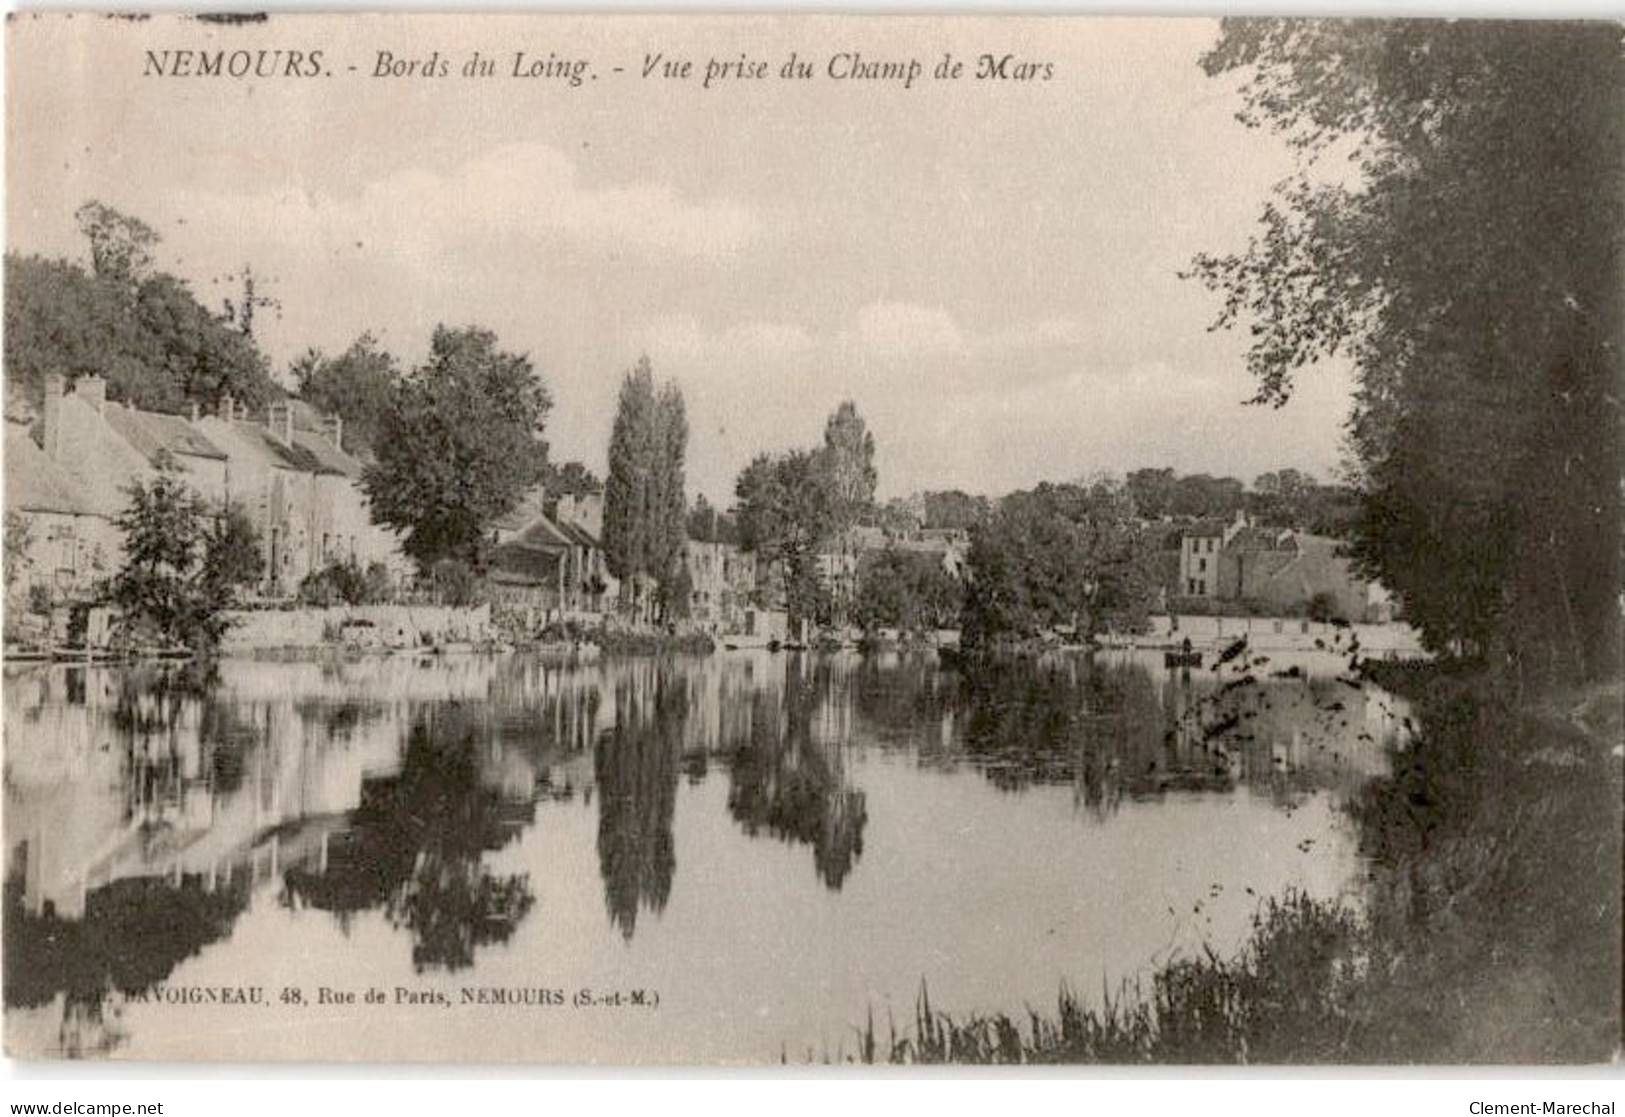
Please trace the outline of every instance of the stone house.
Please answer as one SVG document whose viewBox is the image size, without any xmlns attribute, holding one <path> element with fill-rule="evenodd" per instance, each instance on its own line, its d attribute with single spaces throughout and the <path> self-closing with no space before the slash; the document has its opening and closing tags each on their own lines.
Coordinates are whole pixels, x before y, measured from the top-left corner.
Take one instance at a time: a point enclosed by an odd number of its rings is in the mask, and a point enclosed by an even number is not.
<svg viewBox="0 0 1625 1117">
<path fill-rule="evenodd" d="M 120 550 L 120 535 L 107 508 L 98 508 L 77 474 L 49 458 L 34 441 L 27 424 L 7 422 L 4 449 L 4 499 L 8 530 L 16 523 L 23 544 L 16 557 L 15 579 L 7 585 L 7 609 L 12 615 L 20 616 L 33 595 L 41 595 L 52 604 L 87 596 L 97 581 L 113 573 Z"/>
<path fill-rule="evenodd" d="M 269 596 L 292 595 L 305 577 L 332 563 L 352 561 L 363 568 L 380 561 L 398 578 L 408 571 L 394 534 L 372 522 L 361 480 L 363 464 L 342 449 L 342 426 L 335 416 L 320 432 L 302 428 L 295 422 L 297 401 L 277 401 L 268 406 L 263 423 L 248 419 L 245 409 L 229 396 L 222 398 L 217 414 L 198 418 L 196 426 L 210 441 L 224 449 L 227 459 L 226 498 L 246 511 L 260 535 L 266 572 L 262 590 Z"/>
<path fill-rule="evenodd" d="M 696 623 L 712 632 L 725 633 L 741 631 L 756 588 L 756 557 L 731 543 L 690 540 L 686 541 L 682 558 L 690 583 L 689 617 Z"/>
<path fill-rule="evenodd" d="M 539 486 L 509 515 L 499 520 L 492 531 L 494 547 L 488 581 L 494 597 L 504 604 L 532 609 L 543 619 L 594 619 L 612 606 L 619 583 L 610 575 L 598 533 L 602 523 L 602 494 L 567 495 L 552 503 L 551 511 L 543 511 L 547 506 L 545 493 Z"/>
</svg>

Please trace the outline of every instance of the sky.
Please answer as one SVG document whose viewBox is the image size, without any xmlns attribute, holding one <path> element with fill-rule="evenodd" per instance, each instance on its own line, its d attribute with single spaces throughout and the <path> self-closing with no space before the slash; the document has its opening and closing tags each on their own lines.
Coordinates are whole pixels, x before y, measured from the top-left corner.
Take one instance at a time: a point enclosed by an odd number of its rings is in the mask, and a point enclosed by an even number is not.
<svg viewBox="0 0 1625 1117">
<path fill-rule="evenodd" d="M 72 212 L 91 197 L 143 219 L 161 234 L 157 265 L 186 279 L 209 306 L 236 292 L 226 277 L 249 265 L 281 307 L 256 318 L 256 336 L 279 370 L 310 346 L 337 353 L 367 330 L 410 365 L 423 356 L 436 323 L 484 325 L 533 361 L 556 400 L 546 431 L 556 460 L 581 459 L 601 475 L 620 377 L 642 354 L 682 387 L 689 413 L 688 486 L 726 505 L 737 472 L 755 453 L 815 444 L 837 403 L 852 398 L 876 438 L 880 496 L 951 487 L 986 493 L 1150 465 L 1243 477 L 1290 465 L 1329 480 L 1337 466 L 1351 383 L 1347 368 L 1308 369 L 1283 409 L 1248 407 L 1245 334 L 1210 331 L 1218 299 L 1179 274 L 1196 252 L 1243 248 L 1269 190 L 1293 165 L 1278 139 L 1237 123 L 1234 80 L 1206 78 L 1197 61 L 1218 30 L 1210 20 L 630 16 L 276 16 L 262 26 L 226 27 L 166 16 L 140 21 L 22 14 L 8 26 L 7 247 L 16 252 L 84 258 Z M 152 77 L 147 51 L 322 51 L 317 77 Z M 919 59 L 925 73 L 914 83 L 830 76 L 831 58 L 856 54 L 866 63 Z M 1049 80 L 974 80 L 981 53 L 1051 66 Z M 511 77 L 515 53 L 588 63 L 582 80 Z M 769 78 L 701 86 L 707 60 L 766 62 Z M 381 51 L 398 60 L 444 59 L 448 77 L 375 77 Z M 690 78 L 641 77 L 647 55 L 695 63 Z M 458 71 L 475 51 L 497 63 L 495 77 L 462 79 Z M 966 64 L 960 80 L 929 78 L 945 53 Z M 812 79 L 777 78 L 790 54 L 812 65 Z"/>
</svg>

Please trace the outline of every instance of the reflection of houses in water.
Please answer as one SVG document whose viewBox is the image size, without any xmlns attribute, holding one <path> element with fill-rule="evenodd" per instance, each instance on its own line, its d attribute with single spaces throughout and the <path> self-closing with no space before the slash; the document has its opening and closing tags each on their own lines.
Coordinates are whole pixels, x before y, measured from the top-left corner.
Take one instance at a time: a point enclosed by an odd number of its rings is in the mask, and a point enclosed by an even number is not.
<svg viewBox="0 0 1625 1117">
<path fill-rule="evenodd" d="M 114 927 L 154 926 L 122 947 L 156 982 L 194 948 L 171 954 L 162 929 L 173 910 L 212 912 L 208 942 L 222 937 L 265 885 L 281 880 L 326 878 L 343 861 L 359 826 L 377 825 L 377 806 L 412 773 L 414 728 L 434 723 L 435 710 L 474 708 L 470 702 L 415 702 L 407 696 L 424 691 L 484 697 L 491 688 L 493 667 L 422 674 L 412 662 L 376 660 L 365 664 L 277 665 L 281 686 L 264 688 L 252 664 L 224 664 L 223 677 L 202 685 L 179 671 L 62 670 L 48 667 L 7 674 L 4 698 L 8 753 L 6 837 L 8 954 L 45 934 L 80 942 L 102 941 Z M 479 720 L 449 734 L 448 761 L 411 785 L 418 794 L 402 807 L 418 814 L 438 805 L 443 826 L 411 856 L 457 867 L 479 903 L 467 908 L 488 926 L 473 933 L 471 942 L 491 933 L 493 905 L 520 915 L 528 906 L 513 887 L 477 872 L 478 853 L 456 843 L 471 832 L 480 851 L 497 848 L 534 821 L 535 800 L 551 791 L 538 774 L 538 756 Z M 426 934 L 430 960 L 458 958 L 459 928 L 441 916 L 469 899 L 417 889 L 401 900 L 403 923 Z M 71 991 L 85 982 L 70 969 L 96 951 L 77 948 L 52 954 L 37 984 Z M 563 700 L 566 711 L 586 709 L 591 703 Z M 538 701 L 540 715 L 561 703 Z M 447 762 L 463 783 L 445 778 Z M 569 711 L 556 723 L 574 724 Z"/>
</svg>

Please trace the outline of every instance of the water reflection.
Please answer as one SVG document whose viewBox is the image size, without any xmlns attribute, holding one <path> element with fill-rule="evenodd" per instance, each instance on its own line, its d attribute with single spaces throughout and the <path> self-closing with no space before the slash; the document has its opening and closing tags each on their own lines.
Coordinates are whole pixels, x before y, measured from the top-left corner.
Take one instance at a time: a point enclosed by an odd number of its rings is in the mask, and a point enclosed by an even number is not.
<svg viewBox="0 0 1625 1117">
<path fill-rule="evenodd" d="M 485 854 L 502 849 L 535 820 L 535 803 L 529 796 L 511 796 L 483 781 L 480 761 L 489 738 L 480 712 L 454 702 L 418 715 L 410 728 L 399 773 L 362 780 L 359 807 L 339 819 L 303 818 L 298 835 L 303 845 L 315 848 L 284 871 L 283 904 L 329 911 L 344 925 L 357 912 L 381 908 L 393 926 L 412 935 L 412 963 L 418 972 L 435 967 L 456 970 L 472 965 L 476 948 L 506 941 L 535 902 L 527 874 L 495 874 L 484 863 Z"/>
<path fill-rule="evenodd" d="M 688 709 L 687 694 L 678 684 L 669 663 L 655 661 L 636 665 L 616 679 L 613 689 L 615 724 L 602 735 L 594 751 L 594 772 L 599 800 L 598 856 L 610 918 L 626 939 L 633 937 L 640 907 L 659 914 L 668 902 L 676 865 L 673 825 L 680 756 Z"/>
<path fill-rule="evenodd" d="M 5 1008 L 49 1013 L 63 1053 L 105 1052 L 127 1041 L 126 998 L 157 988 L 205 952 L 232 951 L 235 926 L 262 907 L 294 921 L 289 957 L 323 924 L 350 943 L 362 919 L 398 937 L 416 975 L 480 971 L 490 958 L 545 937 L 571 913 L 548 909 L 546 882 L 580 870 L 536 836 L 574 834 L 576 817 L 589 817 L 608 934 L 627 945 L 665 918 L 685 887 L 709 889 L 725 842 L 771 843 L 802 851 L 782 878 L 750 882 L 756 896 L 797 895 L 806 886 L 860 905 L 901 885 L 895 849 L 872 866 L 863 856 L 880 817 L 907 809 L 919 828 L 907 834 L 952 874 L 979 811 L 988 818 L 1062 787 L 1088 823 L 1108 827 L 1128 807 L 1247 793 L 1288 813 L 1321 792 L 1352 790 L 1380 766 L 1399 715 L 1385 697 L 1332 674 L 1277 678 L 1239 662 L 1222 674 L 1174 675 L 1147 657 L 993 665 L 968 676 L 920 658 L 732 655 L 699 660 L 637 660 L 572 667 L 533 658 L 393 658 L 321 663 L 224 662 L 215 677 L 175 669 L 8 669 L 5 675 Z M 896 780 L 869 766 L 868 757 L 918 773 L 901 801 Z M 965 777 L 1005 803 L 966 798 Z M 726 928 L 751 914 L 708 912 Z M 679 849 L 700 851 L 679 866 Z"/>
<path fill-rule="evenodd" d="M 724 746 L 729 763 L 728 809 L 749 836 L 765 832 L 781 839 L 811 846 L 818 878 L 830 889 L 839 889 L 863 852 L 863 831 L 868 820 L 865 793 L 847 784 L 842 751 L 844 741 L 814 734 L 815 717 L 826 726 L 837 721 L 842 694 L 835 684 L 835 666 L 824 660 L 808 671 L 792 670 L 781 694 L 759 692 L 752 696 L 747 729 Z"/>
</svg>

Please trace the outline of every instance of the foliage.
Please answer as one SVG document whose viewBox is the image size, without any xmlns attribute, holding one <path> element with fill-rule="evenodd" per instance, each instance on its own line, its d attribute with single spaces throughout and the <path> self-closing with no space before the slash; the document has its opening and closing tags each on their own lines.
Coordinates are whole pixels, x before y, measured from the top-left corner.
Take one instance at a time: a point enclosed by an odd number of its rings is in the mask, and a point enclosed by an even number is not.
<svg viewBox="0 0 1625 1117">
<path fill-rule="evenodd" d="M 827 590 L 820 577 L 817 560 L 818 549 L 836 528 L 839 501 L 822 451 L 798 450 L 776 456 L 758 455 L 741 473 L 736 483 L 736 516 L 742 548 L 758 555 L 758 570 L 778 564 L 784 583 L 785 604 L 793 627 L 805 619 L 814 619 L 827 609 Z"/>
<path fill-rule="evenodd" d="M 482 583 L 473 568 L 465 562 L 451 557 L 436 562 L 430 570 L 430 579 L 436 599 L 439 603 L 454 607 L 466 607 L 478 604 L 482 601 Z"/>
<path fill-rule="evenodd" d="M 643 608 L 641 582 L 649 579 L 661 588 L 676 574 L 686 533 L 686 498 L 684 494 L 684 463 L 688 431 L 683 395 L 673 382 L 656 389 L 651 364 L 645 355 L 624 378 L 609 446 L 609 473 L 606 481 L 603 542 L 608 569 L 620 580 L 634 610 Z"/>
<path fill-rule="evenodd" d="M 1335 595 L 1328 592 L 1322 591 L 1313 595 L 1308 602 L 1306 614 L 1309 620 L 1322 623 L 1329 622 L 1339 615 L 1339 609 Z"/>
<path fill-rule="evenodd" d="M 298 590 L 300 603 L 325 607 L 341 603 L 353 606 L 384 603 L 390 599 L 392 592 L 387 568 L 381 562 L 372 562 L 364 571 L 353 557 L 340 561 L 335 561 L 318 570 L 313 571 L 302 580 Z"/>
<path fill-rule="evenodd" d="M 160 239 L 153 229 L 138 219 L 124 214 L 95 200 L 83 204 L 75 213 L 76 224 L 89 243 L 93 273 L 98 277 L 124 287 L 134 287 L 147 275 L 153 262 L 152 253 Z"/>
<path fill-rule="evenodd" d="M 344 442 L 347 450 L 359 456 L 370 457 L 390 409 L 401 375 L 396 358 L 381 347 L 373 334 L 364 333 L 341 355 L 331 359 L 313 348 L 293 363 L 292 370 L 298 395 L 321 412 L 340 416 L 343 422 Z"/>
<path fill-rule="evenodd" d="M 5 511 L 3 542 L 3 569 L 4 585 L 8 594 L 19 582 L 31 564 L 28 553 L 33 541 L 33 522 L 16 510 Z"/>
<path fill-rule="evenodd" d="M 259 542 L 249 519 L 235 508 L 213 515 L 175 467 L 167 462 L 148 483 L 136 481 L 128 488 L 129 506 L 113 521 L 123 534 L 124 563 L 108 584 L 108 600 L 120 613 L 119 625 L 126 638 L 153 638 L 205 651 L 215 647 L 228 626 L 223 613 L 233 605 L 236 589 L 256 582 L 261 571 Z"/>
<path fill-rule="evenodd" d="M 854 618 L 866 632 L 887 626 L 904 632 L 917 633 L 957 625 L 962 600 L 962 588 L 958 580 L 946 571 L 939 554 L 888 548 L 864 555 L 859 565 Z"/>
<path fill-rule="evenodd" d="M 1240 480 L 1230 477 L 1217 478 L 1204 473 L 1180 475 L 1170 468 L 1141 468 L 1128 473 L 1124 485 L 1140 516 L 1150 519 L 1166 516 L 1227 518 L 1243 507 L 1245 487 Z"/>
<path fill-rule="evenodd" d="M 703 494 L 698 494 L 687 518 L 687 537 L 695 541 L 734 544 L 739 542 L 738 528 L 733 516 L 714 507 Z"/>
<path fill-rule="evenodd" d="M 1029 639 L 1050 628 L 1071 625 L 1090 635 L 1106 626 L 1127 630 L 1143 624 L 1154 600 L 1156 575 L 1150 539 L 1133 524 L 1133 507 L 1124 490 L 1102 482 L 1086 487 L 1043 483 L 1035 490 L 1007 495 L 989 520 L 973 529 L 962 628 L 966 646 L 989 646 L 1005 641 Z"/>
<path fill-rule="evenodd" d="M 546 444 L 540 438 L 552 400 L 528 357 L 499 350 L 494 332 L 477 327 L 435 328 L 428 359 L 397 385 L 382 421 L 374 461 L 363 477 L 375 520 L 405 534 L 403 548 L 424 570 L 449 557 L 478 568 L 483 563 L 490 523 L 514 508 L 541 476 L 546 462 Z"/>
<path fill-rule="evenodd" d="M 180 411 L 188 401 L 210 406 L 227 393 L 255 408 L 278 394 L 265 358 L 251 338 L 200 304 L 183 281 L 152 268 L 158 237 L 146 224 L 92 201 L 77 212 L 89 244 L 92 270 L 64 260 L 6 254 L 4 357 L 9 388 L 37 407 L 43 399 L 45 375 L 59 372 L 70 382 L 86 374 L 99 374 L 108 381 L 110 396 L 150 410 Z"/>
<path fill-rule="evenodd" d="M 1265 204 L 1260 231 L 1240 254 L 1198 256 L 1192 273 L 1222 297 L 1219 326 L 1247 324 L 1259 402 L 1284 404 L 1300 369 L 1335 356 L 1353 359 L 1360 381 L 1350 430 L 1364 499 L 1354 534 L 1363 569 L 1396 592 L 1432 647 L 1479 656 L 1537 686 L 1568 674 L 1595 678 L 1618 670 L 1619 418 L 1616 395 L 1621 335 L 1620 299 L 1625 73 L 1618 30 L 1608 24 L 1230 19 L 1202 64 L 1210 74 L 1244 73 L 1242 120 L 1280 132 L 1302 156 L 1300 171 Z M 1319 174 L 1331 154 L 1350 157 L 1357 176 Z"/>
<path fill-rule="evenodd" d="M 577 496 L 601 492 L 604 487 L 592 471 L 579 461 L 570 461 L 557 466 L 549 462 L 543 482 L 550 497 L 569 495 Z"/>
<path fill-rule="evenodd" d="M 874 464 L 875 443 L 853 401 L 846 400 L 828 417 L 824 437 L 824 463 L 830 474 L 830 485 L 833 491 L 837 529 L 844 530 L 858 521 L 859 516 L 872 506 L 878 476 Z"/>
<path fill-rule="evenodd" d="M 923 519 L 921 527 L 968 530 L 982 522 L 991 512 L 991 506 L 986 497 L 968 494 L 957 490 L 930 491 L 923 493 Z"/>
</svg>

